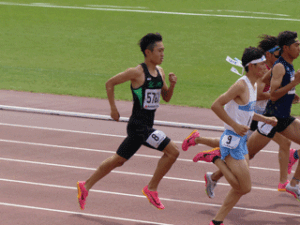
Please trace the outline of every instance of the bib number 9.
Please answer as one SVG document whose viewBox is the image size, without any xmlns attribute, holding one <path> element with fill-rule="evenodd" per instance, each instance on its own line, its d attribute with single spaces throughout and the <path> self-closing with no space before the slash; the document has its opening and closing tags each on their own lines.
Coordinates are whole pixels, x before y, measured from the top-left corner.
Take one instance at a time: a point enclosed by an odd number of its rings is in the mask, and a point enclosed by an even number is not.
<svg viewBox="0 0 300 225">
<path fill-rule="evenodd" d="M 226 147 L 227 148 L 234 149 L 238 147 L 240 141 L 240 137 L 239 137 L 232 135 L 224 135 L 222 139 L 222 143 L 221 141 L 222 146 Z"/>
</svg>

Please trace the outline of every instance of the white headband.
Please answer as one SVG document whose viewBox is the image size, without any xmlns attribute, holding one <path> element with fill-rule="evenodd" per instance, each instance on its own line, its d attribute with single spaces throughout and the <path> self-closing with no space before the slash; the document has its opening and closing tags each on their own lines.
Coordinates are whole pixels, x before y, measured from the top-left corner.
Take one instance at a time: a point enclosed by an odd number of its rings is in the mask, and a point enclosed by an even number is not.
<svg viewBox="0 0 300 225">
<path fill-rule="evenodd" d="M 261 58 L 250 61 L 252 62 L 247 63 L 245 67 L 246 67 L 250 64 L 255 64 L 266 61 L 266 59 L 264 55 L 261 57 Z"/>
<path fill-rule="evenodd" d="M 244 67 L 242 66 L 242 62 L 238 59 L 236 58 L 232 59 L 231 57 L 227 56 L 226 61 L 233 65 L 240 67 L 242 67 L 243 68 L 242 70 L 242 74 L 240 74 L 238 70 L 232 66 L 231 71 L 241 76 L 243 76 L 244 73 Z M 245 67 L 246 67 L 250 64 L 255 64 L 266 61 L 266 59 L 264 55 L 261 58 L 253 60 L 246 65 Z"/>
</svg>

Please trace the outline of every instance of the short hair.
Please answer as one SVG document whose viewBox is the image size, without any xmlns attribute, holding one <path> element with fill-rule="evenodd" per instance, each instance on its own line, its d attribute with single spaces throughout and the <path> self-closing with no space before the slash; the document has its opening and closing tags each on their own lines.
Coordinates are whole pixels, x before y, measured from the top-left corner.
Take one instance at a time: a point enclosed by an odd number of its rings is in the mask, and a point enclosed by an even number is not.
<svg viewBox="0 0 300 225">
<path fill-rule="evenodd" d="M 266 54 L 266 52 L 278 45 L 278 41 L 277 37 L 264 34 L 258 37 L 259 38 L 262 40 L 259 43 L 258 48 L 264 51 L 264 54 Z"/>
<path fill-rule="evenodd" d="M 139 42 L 139 45 L 141 50 L 144 55 L 146 57 L 145 50 L 148 49 L 152 51 L 154 51 L 153 50 L 155 46 L 156 42 L 158 42 L 162 41 L 162 36 L 158 33 L 149 33 L 143 37 Z"/>
<path fill-rule="evenodd" d="M 253 47 L 249 46 L 251 47 L 245 48 L 242 58 L 242 64 L 245 69 L 246 72 L 248 72 L 248 66 L 246 66 L 247 64 L 253 60 L 258 59 L 259 59 L 264 55 L 264 51 L 258 48 L 254 47 Z"/>
<path fill-rule="evenodd" d="M 297 38 L 297 32 L 288 31 L 284 31 L 280 33 L 279 32 L 278 39 L 278 43 L 281 49 L 282 49 L 284 45 L 287 45 L 288 46 L 294 43 L 295 43 L 295 39 Z"/>
</svg>

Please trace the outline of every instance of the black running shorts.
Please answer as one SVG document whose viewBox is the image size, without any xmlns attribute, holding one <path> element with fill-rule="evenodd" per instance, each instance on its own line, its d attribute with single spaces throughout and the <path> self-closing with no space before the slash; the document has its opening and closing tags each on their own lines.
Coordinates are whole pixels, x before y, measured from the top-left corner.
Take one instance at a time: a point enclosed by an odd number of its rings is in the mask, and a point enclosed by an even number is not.
<svg viewBox="0 0 300 225">
<path fill-rule="evenodd" d="M 118 148 L 117 153 L 120 156 L 128 160 L 130 158 L 134 155 L 141 146 L 142 145 L 144 145 L 153 149 L 156 149 L 160 151 L 163 151 L 167 145 L 168 145 L 171 140 L 166 136 L 164 132 L 155 129 L 146 125 L 137 124 L 129 123 L 127 127 L 127 131 L 128 135 Z"/>
<path fill-rule="evenodd" d="M 295 118 L 291 116 L 287 118 L 277 118 L 278 121 L 276 126 L 274 127 L 268 124 L 262 122 L 258 122 L 258 126 L 257 131 L 262 135 L 271 138 L 273 138 L 276 132 L 281 132 L 285 130 L 295 119 Z M 267 114 L 266 116 L 268 116 Z"/>
</svg>

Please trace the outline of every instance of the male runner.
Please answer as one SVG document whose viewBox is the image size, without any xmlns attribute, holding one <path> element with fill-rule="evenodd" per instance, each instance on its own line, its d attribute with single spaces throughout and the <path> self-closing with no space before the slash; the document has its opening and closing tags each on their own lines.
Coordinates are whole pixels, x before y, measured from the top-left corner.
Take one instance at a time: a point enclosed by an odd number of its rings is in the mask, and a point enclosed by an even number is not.
<svg viewBox="0 0 300 225">
<path fill-rule="evenodd" d="M 162 36 L 158 33 L 149 33 L 141 39 L 139 43 L 141 50 L 144 55 L 145 59 L 143 63 L 134 68 L 130 68 L 125 71 L 118 74 L 107 81 L 106 86 L 107 94 L 111 109 L 111 117 L 118 122 L 120 116 L 114 100 L 114 87 L 119 84 L 129 81 L 131 82 L 131 89 L 134 103 L 131 116 L 127 126 L 127 131 L 128 135 L 119 147 L 116 154 L 102 162 L 102 163 L 92 176 L 85 181 L 77 181 L 78 195 L 78 200 L 81 210 L 85 208 L 86 199 L 89 191 L 93 185 L 105 176 L 112 170 L 123 165 L 126 161 L 130 159 L 142 145 L 161 151 L 163 155 L 159 161 L 154 174 L 148 185 L 143 188 L 142 192 L 148 198 L 149 202 L 159 209 L 165 208 L 158 197 L 157 189 L 160 181 L 169 170 L 179 155 L 177 145 L 167 137 L 164 132 L 153 128 L 155 112 L 159 106 L 160 96 L 168 103 L 171 99 L 175 85 L 177 81 L 177 77 L 172 73 L 169 74 L 170 87 L 167 86 L 165 79 L 165 74 L 162 68 L 158 66 L 163 62 L 164 52 L 164 46 L 162 40 Z"/>
<path fill-rule="evenodd" d="M 249 193 L 251 189 L 251 182 L 248 163 L 249 159 L 246 141 L 247 139 L 246 133 L 249 129 L 252 119 L 275 125 L 277 121 L 274 117 L 270 118 L 254 113 L 254 108 L 256 101 L 256 82 L 258 78 L 262 77 L 265 69 L 265 57 L 263 51 L 253 47 L 245 48 L 242 59 L 242 64 L 246 71 L 246 75 L 242 77 L 223 94 L 216 99 L 211 108 L 220 119 L 224 121 L 225 130 L 220 139 L 220 150 L 207 151 L 197 155 L 196 161 L 200 160 L 208 162 L 213 162 L 222 172 L 232 188 L 227 195 L 222 206 L 215 217 L 210 223 L 210 225 L 223 225 L 223 221 L 228 214 L 243 195 Z"/>
</svg>

